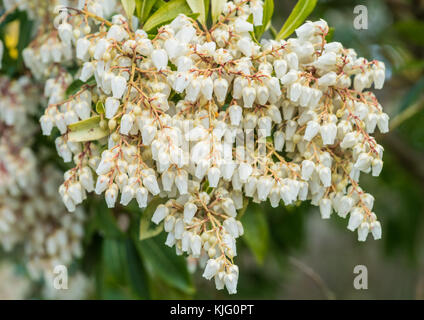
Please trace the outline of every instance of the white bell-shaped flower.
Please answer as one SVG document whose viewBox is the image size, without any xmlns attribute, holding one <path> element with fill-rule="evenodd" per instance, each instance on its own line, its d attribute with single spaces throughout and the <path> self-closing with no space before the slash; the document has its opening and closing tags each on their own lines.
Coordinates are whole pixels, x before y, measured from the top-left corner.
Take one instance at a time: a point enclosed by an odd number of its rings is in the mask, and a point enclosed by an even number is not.
<svg viewBox="0 0 424 320">
<path fill-rule="evenodd" d="M 370 230 L 370 226 L 368 222 L 362 222 L 358 229 L 358 241 L 362 241 L 360 242 L 366 241 L 366 239 Z"/>
<path fill-rule="evenodd" d="M 113 95 L 114 98 L 118 99 L 122 98 L 123 95 L 127 88 L 127 83 L 126 79 L 122 76 L 116 76 L 112 78 L 111 83 L 111 87 Z"/>
<path fill-rule="evenodd" d="M 320 212 L 322 219 L 329 219 L 332 212 L 332 204 L 330 199 L 324 198 L 320 200 L 319 204 Z"/>
<path fill-rule="evenodd" d="M 166 68 L 168 63 L 168 56 L 165 50 L 161 49 L 156 49 L 152 51 L 151 55 L 152 61 L 154 65 L 159 71 Z"/>
<path fill-rule="evenodd" d="M 220 264 L 214 259 L 209 259 L 206 264 L 206 266 L 204 272 L 202 276 L 208 280 L 212 279 L 218 272 L 220 268 Z"/>
<path fill-rule="evenodd" d="M 108 119 L 110 119 L 114 117 L 117 112 L 119 108 L 120 102 L 118 99 L 110 97 L 108 97 L 105 102 L 105 117 Z"/>
<path fill-rule="evenodd" d="M 169 213 L 169 208 L 162 204 L 160 204 L 156 209 L 151 219 L 153 223 L 158 224 L 167 217 Z"/>
<path fill-rule="evenodd" d="M 315 121 L 309 121 L 307 124 L 306 131 L 305 129 L 304 139 L 307 141 L 311 141 L 318 133 L 320 129 L 320 125 Z"/>
<path fill-rule="evenodd" d="M 134 116 L 131 114 L 124 114 L 121 119 L 120 129 L 120 133 L 125 135 L 129 135 L 128 134 L 132 127 L 134 122 Z"/>
<path fill-rule="evenodd" d="M 254 102 L 256 98 L 256 92 L 255 88 L 248 86 L 249 87 L 245 87 L 242 91 L 242 93 L 244 105 L 245 108 L 252 108 Z"/>
<path fill-rule="evenodd" d="M 228 81 L 223 78 L 219 78 L 214 81 L 213 89 L 214 87 L 214 93 L 219 103 L 224 103 L 227 94 L 228 88 Z"/>
<path fill-rule="evenodd" d="M 237 18 L 234 24 L 235 31 L 241 33 L 249 32 L 253 31 L 253 25 L 245 20 L 241 18 Z"/>
<path fill-rule="evenodd" d="M 77 40 L 76 47 L 76 57 L 81 60 L 85 62 L 88 58 L 88 52 L 91 44 L 89 40 L 85 38 L 81 38 Z"/>
<path fill-rule="evenodd" d="M 190 223 L 192 220 L 197 211 L 197 207 L 194 203 L 188 202 L 184 205 L 184 222 L 186 223 Z"/>
<path fill-rule="evenodd" d="M 108 208 L 113 208 L 115 205 L 118 195 L 118 186 L 114 183 L 109 186 L 105 193 L 105 198 L 107 205 Z"/>
</svg>

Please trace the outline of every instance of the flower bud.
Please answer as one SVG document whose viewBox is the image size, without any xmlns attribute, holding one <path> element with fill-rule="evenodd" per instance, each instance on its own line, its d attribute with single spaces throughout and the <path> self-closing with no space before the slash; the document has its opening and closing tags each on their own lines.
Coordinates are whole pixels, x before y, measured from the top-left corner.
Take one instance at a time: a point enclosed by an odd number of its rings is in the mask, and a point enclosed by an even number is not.
<svg viewBox="0 0 424 320">
<path fill-rule="evenodd" d="M 165 205 L 161 204 L 156 208 L 156 209 L 151 219 L 153 223 L 158 224 L 163 220 L 164 220 L 167 215 L 168 217 L 169 211 L 169 210 Z"/>
</svg>

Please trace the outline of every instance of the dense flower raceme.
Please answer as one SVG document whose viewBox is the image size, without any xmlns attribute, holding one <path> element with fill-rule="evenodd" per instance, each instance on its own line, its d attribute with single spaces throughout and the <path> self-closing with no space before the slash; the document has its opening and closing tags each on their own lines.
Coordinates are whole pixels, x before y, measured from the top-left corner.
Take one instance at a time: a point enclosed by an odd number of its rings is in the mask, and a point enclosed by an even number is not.
<svg viewBox="0 0 424 320">
<path fill-rule="evenodd" d="M 41 276 L 46 276 L 45 272 L 51 272 L 57 264 L 69 265 L 75 257 L 79 257 L 82 253 L 81 241 L 83 234 L 83 224 L 84 216 L 81 208 L 74 214 L 67 212 L 57 195 L 57 191 L 61 178 L 59 171 L 50 167 L 40 170 L 36 156 L 30 148 L 31 138 L 38 129 L 32 121 L 30 117 L 37 107 L 38 101 L 38 88 L 33 85 L 28 77 L 22 77 L 17 80 L 10 80 L 5 77 L 0 77 L 0 86 L 1 98 L 0 105 L 0 243 L 5 251 L 10 251 L 22 244 L 28 272 L 32 278 L 37 279 Z"/>
<path fill-rule="evenodd" d="M 70 25 L 62 24 L 56 31 L 56 27 L 61 19 L 60 15 L 55 17 L 55 10 L 58 5 L 67 6 L 71 6 L 75 8 L 83 8 L 85 4 L 88 10 L 93 14 L 99 17 L 109 16 L 118 8 L 116 0 L 54 0 L 48 1 L 38 0 L 34 1 L 20 0 L 11 0 L 6 9 L 17 4 L 20 9 L 26 11 L 29 16 L 33 18 L 36 24 L 37 36 L 28 47 L 24 49 L 22 54 L 26 65 L 31 71 L 32 75 L 39 80 L 44 80 L 49 78 L 56 74 L 65 72 L 62 67 L 71 66 L 74 61 L 72 51 L 72 47 L 73 37 L 79 37 L 79 33 L 86 34 L 90 33 L 91 28 L 82 21 L 78 29 L 73 34 Z M 52 99 L 56 98 L 61 99 L 59 91 Z M 62 39 L 57 37 L 58 32 Z"/>
<path fill-rule="evenodd" d="M 353 49 L 347 49 L 337 42 L 326 42 L 328 27 L 325 21 L 307 22 L 296 30 L 297 37 L 282 41 L 264 40 L 259 45 L 250 36 L 254 26 L 262 23 L 262 1 L 227 2 L 218 22 L 208 31 L 202 30 L 194 20 L 182 15 L 158 30 L 158 34 L 151 40 L 143 30 L 132 31 L 123 15 L 114 15 L 110 21 L 93 16 L 89 10 L 62 10 L 57 19 L 60 42 L 73 46 L 75 56 L 81 67 L 75 76 L 87 83 L 75 94 L 63 100 L 58 99 L 72 80 L 69 74 L 47 80 L 45 91 L 50 103 L 40 121 L 44 135 L 49 135 L 55 126 L 61 134 L 56 141 L 57 151 L 66 163 L 73 161 L 77 166 L 65 173 L 65 180 L 59 190 L 66 207 L 72 212 L 85 198 L 87 193 L 104 194 L 108 207 L 114 207 L 118 202 L 125 207 L 133 199 L 144 209 L 154 197 L 167 198 L 167 202 L 157 207 L 151 220 L 156 224 L 163 223 L 168 236 L 165 245 L 175 247 L 177 254 L 186 253 L 204 264 L 204 278 L 215 280 L 217 289 L 227 288 L 230 293 L 236 293 L 239 271 L 233 260 L 237 254 L 236 239 L 243 234 L 243 226 L 237 219 L 237 211 L 243 208 L 246 198 L 258 203 L 269 200 L 273 207 L 309 200 L 314 205 L 319 206 L 322 218 L 328 219 L 334 210 L 340 217 L 349 217 L 348 230 L 358 230 L 358 240 L 365 241 L 369 232 L 376 239 L 381 238 L 381 226 L 372 210 L 374 197 L 362 190 L 358 184 L 361 171 L 377 177 L 382 169 L 383 149 L 371 135 L 377 127 L 383 133 L 388 132 L 388 117 L 369 88 L 381 89 L 385 79 L 384 63 L 358 58 Z M 100 136 L 96 141 L 72 139 L 68 126 L 83 120 L 91 121 L 100 115 Z M 247 20 L 253 14 L 253 24 Z"/>
</svg>

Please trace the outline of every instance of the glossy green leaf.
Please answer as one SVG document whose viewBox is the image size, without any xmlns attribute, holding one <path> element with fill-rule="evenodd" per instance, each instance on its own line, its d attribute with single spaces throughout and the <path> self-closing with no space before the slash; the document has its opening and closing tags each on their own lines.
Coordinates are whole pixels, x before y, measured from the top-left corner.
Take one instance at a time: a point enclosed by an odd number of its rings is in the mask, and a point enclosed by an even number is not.
<svg viewBox="0 0 424 320">
<path fill-rule="evenodd" d="M 139 235 L 139 240 L 144 240 L 155 236 L 159 234 L 163 229 L 163 224 L 155 225 L 150 221 L 158 205 L 163 203 L 167 200 L 159 197 L 155 197 L 155 198 L 151 200 L 147 208 L 143 212 L 141 216 L 140 222 Z"/>
<path fill-rule="evenodd" d="M 193 13 L 197 13 L 199 14 L 198 19 L 201 23 L 205 24 L 206 21 L 205 20 L 206 13 L 205 8 L 205 4 L 204 0 L 186 0 L 190 8 Z"/>
<path fill-rule="evenodd" d="M 74 142 L 95 141 L 107 136 L 110 131 L 100 128 L 99 124 L 100 120 L 100 116 L 93 116 L 93 117 L 77 122 L 68 126 L 69 130 L 68 137 L 69 141 Z"/>
<path fill-rule="evenodd" d="M 258 263 L 262 264 L 268 250 L 269 244 L 269 229 L 268 224 L 265 217 L 265 213 L 258 204 L 251 204 L 248 208 L 241 221 L 244 227 L 244 232 L 243 239 L 252 251 Z"/>
<path fill-rule="evenodd" d="M 155 11 L 164 6 L 167 2 L 163 0 L 156 0 L 155 5 L 154 3 L 153 8 L 152 10 Z"/>
<path fill-rule="evenodd" d="M 157 1 L 158 0 L 136 0 L 136 14 L 141 23 L 144 23 L 147 19 L 148 18 L 150 13 L 154 7 Z"/>
<path fill-rule="evenodd" d="M 134 0 L 121 0 L 122 5 L 127 16 L 127 18 L 131 19 L 134 14 L 136 6 L 136 1 Z"/>
<path fill-rule="evenodd" d="M 98 126 L 100 121 L 100 116 L 94 116 L 87 119 L 76 122 L 72 124 L 68 125 L 69 130 L 74 131 L 82 130 L 94 127 L 94 126 Z"/>
<path fill-rule="evenodd" d="M 130 286 L 138 298 L 145 299 L 149 298 L 148 278 L 142 262 L 139 255 L 137 250 L 134 244 L 130 239 L 126 239 L 125 243 L 127 258 L 126 262 L 127 266 L 128 278 Z"/>
<path fill-rule="evenodd" d="M 274 9 L 274 0 L 265 0 L 263 8 L 263 20 L 262 25 L 254 27 L 256 39 L 260 39 L 264 32 L 270 27 L 271 23 L 271 19 L 273 15 Z"/>
<path fill-rule="evenodd" d="M 163 232 L 160 236 L 142 241 L 138 240 L 137 236 L 134 234 L 134 242 L 137 249 L 148 272 L 153 278 L 158 277 L 171 286 L 187 294 L 194 294 L 194 289 L 191 278 L 188 272 L 185 258 L 182 256 L 177 256 L 175 252 L 175 248 L 170 248 L 164 245 L 166 236 Z"/>
<path fill-rule="evenodd" d="M 190 8 L 186 2 L 186 0 L 173 0 L 168 2 L 157 10 L 146 22 L 143 29 L 147 32 L 151 31 L 152 29 L 172 20 L 180 14 L 190 14 L 191 12 Z"/>
<path fill-rule="evenodd" d="M 145 299 L 149 298 L 148 285 L 148 281 L 146 273 L 138 252 L 130 239 L 105 238 L 102 247 L 102 264 L 101 279 L 103 288 L 104 298 L 110 298 L 125 299 L 132 298 Z"/>
<path fill-rule="evenodd" d="M 317 4 L 317 0 L 299 0 L 291 13 L 278 34 L 276 38 L 278 40 L 284 39 L 292 34 L 298 26 L 299 26 L 303 23 L 313 10 Z"/>
<path fill-rule="evenodd" d="M 226 2 L 226 0 L 211 0 L 211 8 L 212 22 L 214 23 L 219 20 L 218 19 L 222 12 L 225 6 Z"/>
<path fill-rule="evenodd" d="M 124 283 L 127 281 L 125 271 L 124 273 L 126 263 L 125 258 L 125 245 L 124 241 L 112 238 L 105 238 L 103 242 L 102 252 L 104 271 L 104 280 L 108 283 L 115 284 Z"/>
</svg>

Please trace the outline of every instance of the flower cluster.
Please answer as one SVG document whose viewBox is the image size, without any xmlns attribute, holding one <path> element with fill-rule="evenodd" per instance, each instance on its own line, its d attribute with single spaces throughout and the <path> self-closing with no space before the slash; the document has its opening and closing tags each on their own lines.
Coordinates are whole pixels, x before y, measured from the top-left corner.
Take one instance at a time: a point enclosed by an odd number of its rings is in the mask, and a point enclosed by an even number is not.
<svg viewBox="0 0 424 320">
<path fill-rule="evenodd" d="M 32 142 L 31 138 L 38 129 L 29 119 L 35 111 L 39 100 L 37 87 L 32 84 L 27 77 L 22 77 L 17 80 L 11 80 L 5 77 L 0 77 L 0 90 L 2 98 L 0 104 L 0 243 L 5 251 L 9 251 L 23 244 L 25 259 L 30 275 L 34 278 L 39 278 L 42 272 L 53 269 L 55 265 L 60 264 L 69 265 L 75 257 L 81 256 L 82 252 L 81 242 L 83 234 L 83 224 L 84 216 L 81 209 L 75 214 L 68 213 L 62 203 L 57 198 L 57 189 L 61 178 L 59 172 L 55 169 L 47 167 L 40 171 L 37 159 L 30 147 Z"/>
<path fill-rule="evenodd" d="M 80 31 L 84 34 L 90 33 L 90 26 L 83 21 L 75 21 L 80 27 L 73 34 L 71 27 L 65 24 L 60 24 L 57 30 L 55 28 L 61 21 L 66 13 L 59 14 L 54 18 L 57 5 L 77 7 L 82 7 L 86 5 L 94 15 L 101 17 L 110 15 L 116 7 L 116 0 L 95 0 L 83 1 L 72 0 L 36 1 L 25 1 L 17 0 L 16 2 L 21 10 L 25 10 L 29 16 L 34 18 L 36 22 L 39 36 L 27 47 L 23 50 L 22 54 L 26 65 L 31 71 L 32 75 L 39 80 L 47 79 L 55 75 L 64 73 L 63 67 L 71 66 L 74 61 L 74 57 L 72 51 L 72 43 L 74 38 L 80 36 Z M 9 5 L 9 7 L 13 6 L 12 1 Z M 50 23 L 45 23 L 46 19 Z M 59 33 L 60 40 L 57 35 Z"/>
<path fill-rule="evenodd" d="M 383 149 L 371 135 L 377 127 L 383 133 L 388 132 L 388 117 L 369 88 L 381 89 L 385 76 L 383 63 L 358 57 L 353 49 L 347 49 L 337 42 L 327 42 L 328 27 L 325 21 L 307 22 L 296 30 L 297 37 L 282 41 L 264 40 L 259 45 L 251 35 L 255 25 L 262 25 L 263 3 L 259 0 L 228 1 L 218 21 L 208 31 L 186 15 L 180 15 L 170 23 L 159 28 L 157 35 L 152 39 L 141 29 L 134 30 L 125 17 L 118 14 L 107 21 L 88 7 L 63 10 L 56 19 L 60 43 L 72 47 L 80 67 L 76 77 L 85 83 L 78 92 L 62 100 L 66 88 L 73 79 L 69 74 L 61 74 L 47 81 L 45 92 L 50 102 L 40 121 L 44 135 L 49 135 L 55 126 L 62 133 L 56 140 L 57 151 L 65 162 L 74 161 L 75 167 L 65 173 L 65 180 L 59 190 L 66 207 L 72 212 L 92 192 L 103 194 L 109 208 L 119 204 L 125 206 L 134 199 L 144 209 L 156 196 L 165 199 L 152 216 L 153 224 L 163 223 L 167 236 L 166 245 L 175 247 L 177 254 L 185 253 L 205 264 L 203 276 L 208 279 L 214 279 L 217 289 L 227 288 L 230 293 L 236 293 L 239 271 L 233 260 L 237 254 L 236 239 L 243 234 L 243 225 L 237 220 L 238 210 L 243 209 L 249 199 L 258 203 L 269 200 L 273 207 L 307 201 L 319 207 L 323 219 L 329 218 L 333 211 L 342 217 L 349 217 L 348 230 L 358 230 L 358 239 L 364 242 L 370 231 L 376 240 L 381 237 L 381 227 L 373 211 L 373 196 L 363 191 L 358 183 L 361 172 L 378 176 L 382 168 Z M 75 138 L 69 125 L 98 122 L 91 135 Z"/>
</svg>

